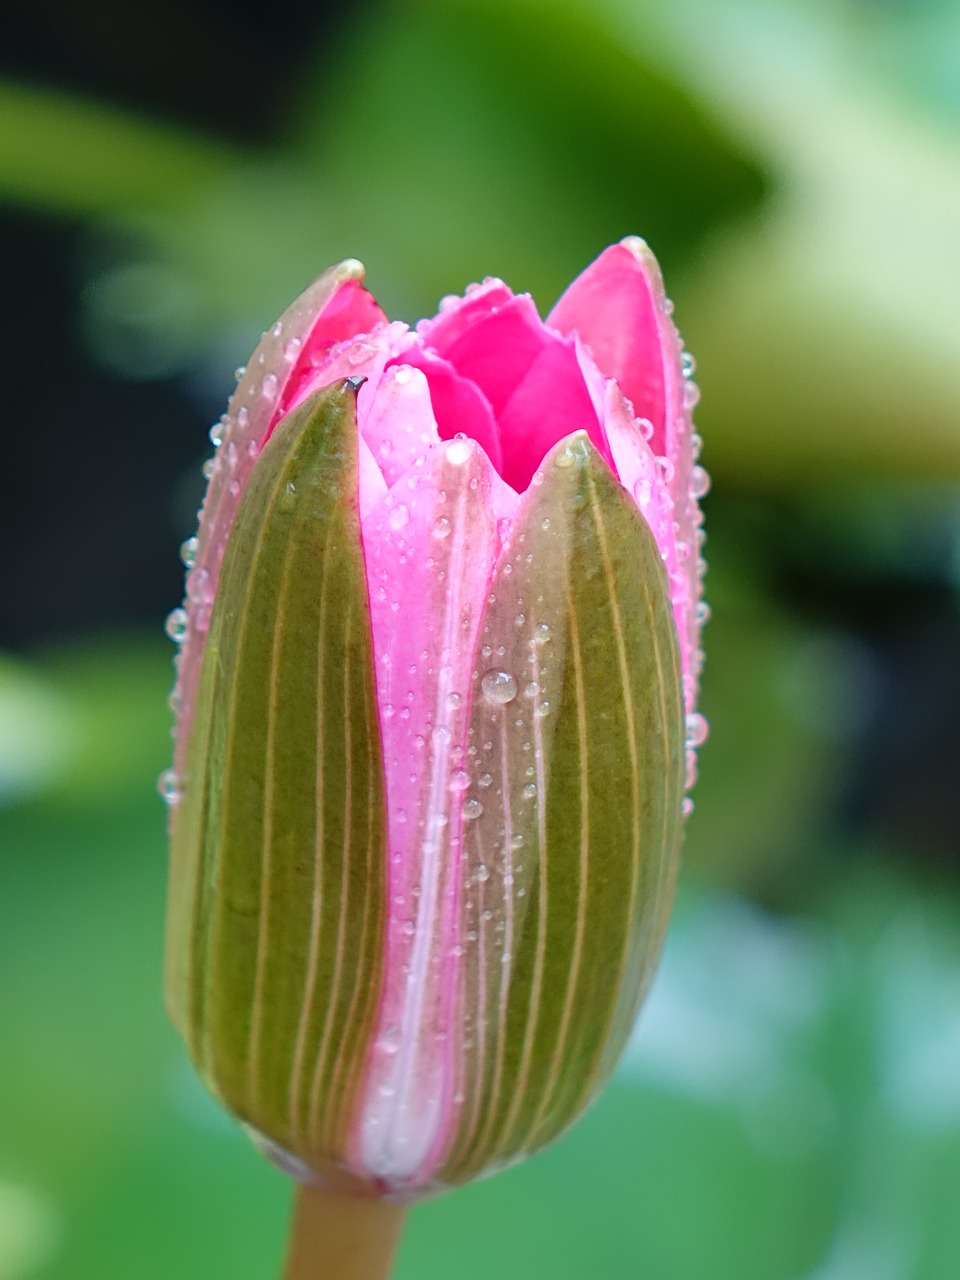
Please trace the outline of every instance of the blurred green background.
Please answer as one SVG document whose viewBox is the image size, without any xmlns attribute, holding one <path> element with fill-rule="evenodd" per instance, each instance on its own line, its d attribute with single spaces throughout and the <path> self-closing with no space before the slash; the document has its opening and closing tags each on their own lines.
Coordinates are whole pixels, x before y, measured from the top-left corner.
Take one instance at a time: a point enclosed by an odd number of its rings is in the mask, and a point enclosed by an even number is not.
<svg viewBox="0 0 960 1280">
<path fill-rule="evenodd" d="M 715 489 L 707 500 L 710 621 L 702 705 L 712 724 L 689 828 L 678 909 L 659 978 L 615 1083 L 574 1133 L 524 1166 L 414 1211 L 397 1266 L 398 1279 L 889 1280 L 954 1280 L 960 1272 L 960 609 L 960 8 L 954 0 L 374 0 L 360 5 L 195 3 L 42 0 L 5 16 L 0 44 L 0 226 L 7 423 L 0 500 L 6 555 L 0 639 L 0 1280 L 253 1279 L 276 1273 L 290 1191 L 198 1085 L 163 1014 L 160 985 L 165 843 L 155 779 L 167 762 L 170 655 L 160 624 L 181 593 L 176 545 L 193 531 L 207 432 L 258 334 L 327 263 L 357 255 L 388 314 L 411 321 L 489 272 L 531 292 L 543 309 L 608 241 L 640 232 L 659 254 L 704 397 L 697 416 Z"/>
</svg>

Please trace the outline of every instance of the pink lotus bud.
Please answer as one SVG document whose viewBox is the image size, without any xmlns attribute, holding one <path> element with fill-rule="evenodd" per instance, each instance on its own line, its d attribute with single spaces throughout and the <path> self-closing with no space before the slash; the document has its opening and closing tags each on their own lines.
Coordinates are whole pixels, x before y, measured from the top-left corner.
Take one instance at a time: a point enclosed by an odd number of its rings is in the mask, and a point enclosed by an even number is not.
<svg viewBox="0 0 960 1280">
<path fill-rule="evenodd" d="M 351 261 L 322 276 L 262 338 L 224 418 L 197 539 L 188 544 L 187 600 L 167 624 L 180 643 L 175 769 L 165 778 L 173 828 L 167 987 L 172 1014 L 207 1084 L 282 1164 L 335 1187 L 408 1197 L 462 1182 L 522 1157 L 560 1134 L 596 1094 L 615 1064 L 657 960 L 672 898 L 684 801 L 706 725 L 694 710 L 699 666 L 699 496 L 707 488 L 689 418 L 696 395 L 651 252 L 631 238 L 606 250 L 569 288 L 543 323 L 530 299 L 489 278 L 412 330 L 383 316 Z"/>
</svg>

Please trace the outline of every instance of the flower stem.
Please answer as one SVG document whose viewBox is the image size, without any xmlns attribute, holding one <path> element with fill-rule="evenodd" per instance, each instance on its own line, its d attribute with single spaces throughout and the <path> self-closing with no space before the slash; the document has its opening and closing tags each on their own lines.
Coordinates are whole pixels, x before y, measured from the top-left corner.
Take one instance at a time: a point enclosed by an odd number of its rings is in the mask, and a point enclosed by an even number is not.
<svg viewBox="0 0 960 1280">
<path fill-rule="evenodd" d="M 282 1280 L 387 1280 L 405 1216 L 403 1207 L 381 1199 L 346 1196 L 301 1184 L 297 1187 L 289 1247 Z"/>
</svg>

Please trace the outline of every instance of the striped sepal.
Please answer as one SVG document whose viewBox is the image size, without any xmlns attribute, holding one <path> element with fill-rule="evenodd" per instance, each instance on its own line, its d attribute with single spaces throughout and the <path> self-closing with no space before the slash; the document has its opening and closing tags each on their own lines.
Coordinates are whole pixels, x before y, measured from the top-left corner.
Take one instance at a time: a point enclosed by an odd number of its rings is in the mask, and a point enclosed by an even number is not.
<svg viewBox="0 0 960 1280">
<path fill-rule="evenodd" d="M 385 910 L 385 801 L 368 606 L 357 503 L 356 390 L 349 380 L 317 393 L 283 421 L 263 450 L 242 497 L 225 556 L 202 667 L 182 797 L 173 825 L 168 990 L 172 1013 L 204 1078 L 232 1111 L 284 1150 L 310 1163 L 342 1153 L 379 995 Z"/>
<path fill-rule="evenodd" d="M 457 1183 L 539 1147 L 568 1126 L 603 1083 L 622 1047 L 659 952 L 671 900 L 679 844 L 684 744 L 678 647 L 660 552 L 641 515 L 582 432 L 559 444 L 544 463 L 542 483 L 534 482 L 498 563 L 481 630 L 471 727 L 476 802 L 483 808 L 464 828 L 463 1003 L 465 1029 L 460 1127 L 439 1180 Z"/>
</svg>

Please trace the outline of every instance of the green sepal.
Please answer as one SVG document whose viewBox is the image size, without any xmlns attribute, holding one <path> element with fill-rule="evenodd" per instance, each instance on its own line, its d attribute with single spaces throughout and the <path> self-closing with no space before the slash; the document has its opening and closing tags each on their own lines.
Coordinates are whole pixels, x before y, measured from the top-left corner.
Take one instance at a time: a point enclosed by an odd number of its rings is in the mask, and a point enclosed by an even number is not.
<svg viewBox="0 0 960 1280">
<path fill-rule="evenodd" d="M 479 638 L 471 736 L 482 813 L 464 827 L 464 931 L 477 939 L 465 950 L 464 1007 L 475 1014 L 469 1028 L 471 1047 L 464 1055 L 464 1119 L 440 1179 L 457 1183 L 527 1154 L 569 1126 L 606 1080 L 623 1046 L 658 958 L 673 894 L 680 839 L 684 768 L 684 731 L 679 650 L 662 559 L 651 530 L 582 431 L 554 448 L 526 497 L 494 575 Z M 517 696 L 502 704 L 483 696 L 483 678 L 491 667 L 513 680 Z"/>
<path fill-rule="evenodd" d="M 254 466 L 227 542 L 203 663 L 173 831 L 168 937 L 168 1001 L 198 1070 L 227 1107 L 280 1148 L 312 1164 L 339 1153 L 352 1113 L 379 996 L 386 896 L 386 813 L 369 610 L 358 511 L 356 385 L 350 379 L 321 390 L 282 420 Z"/>
</svg>

